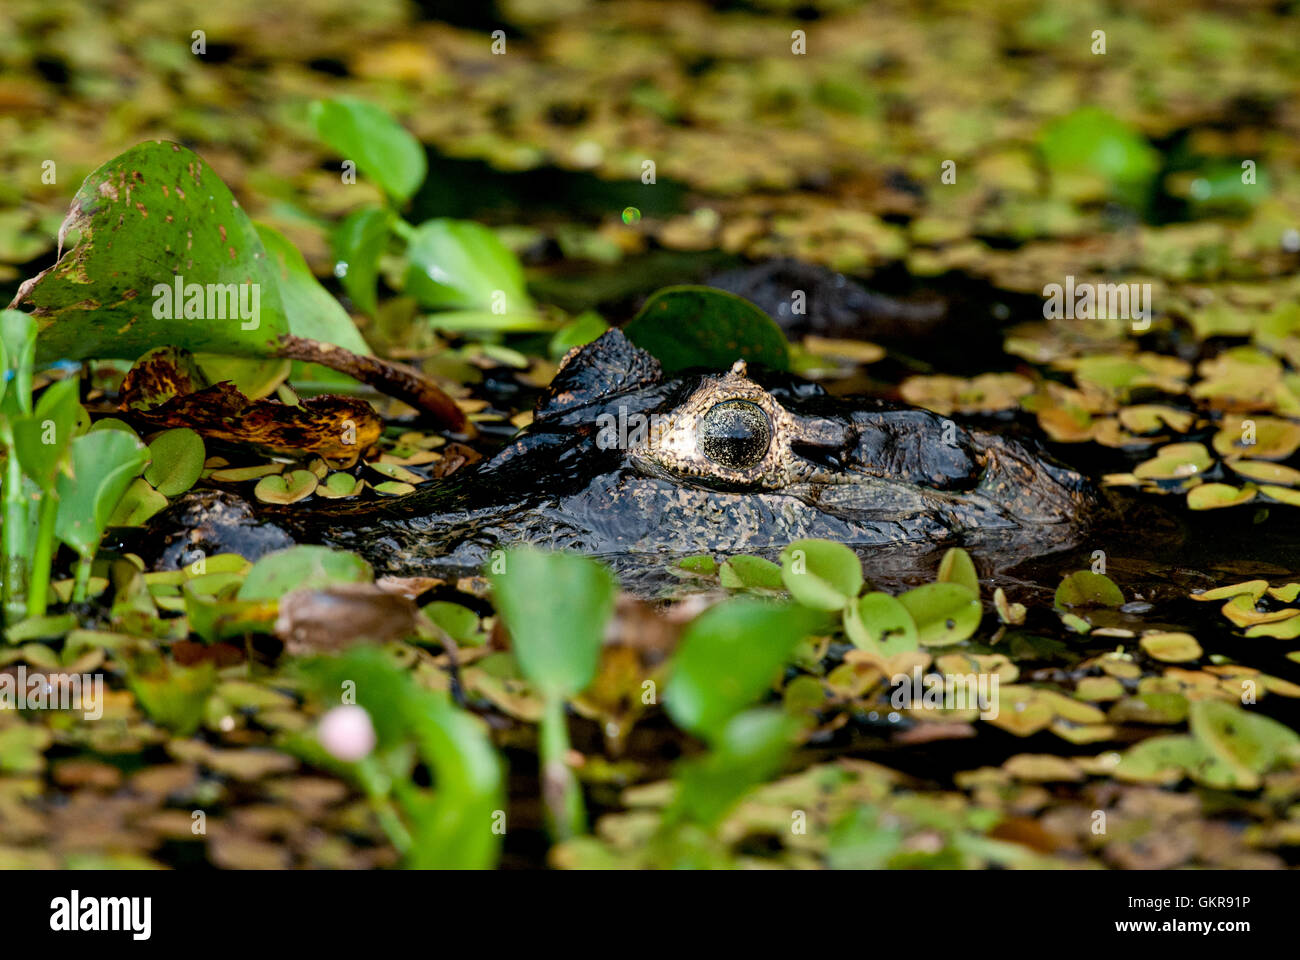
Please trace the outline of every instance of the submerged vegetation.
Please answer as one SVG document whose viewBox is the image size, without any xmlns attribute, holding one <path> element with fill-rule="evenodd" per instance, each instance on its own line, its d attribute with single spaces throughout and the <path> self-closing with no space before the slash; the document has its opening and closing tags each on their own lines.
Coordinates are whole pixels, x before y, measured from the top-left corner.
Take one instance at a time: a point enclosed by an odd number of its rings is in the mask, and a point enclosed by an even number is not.
<svg viewBox="0 0 1300 960">
<path fill-rule="evenodd" d="M 1267 5 L 1221 10 L 994 4 L 977 20 L 962 3 L 917 11 L 836 3 L 629 4 L 498 2 L 493 23 L 407 23 L 404 7 L 312 0 L 292 28 L 247 4 L 186 15 L 205 27 L 187 39 L 142 5 L 109 20 L 60 1 L 14 4 L 0 127 L 0 281 L 13 301 L 0 315 L 0 503 L 4 630 L 0 646 L 0 867 L 700 867 L 885 868 L 1291 866 L 1300 847 L 1300 305 L 1300 73 L 1292 14 Z M 564 356 L 614 326 L 671 372 L 746 363 L 1043 442 L 1107 491 L 1115 518 L 1070 551 L 1000 567 L 972 546 L 920 550 L 901 573 L 873 551 L 813 538 L 750 554 L 663 555 L 655 590 L 627 590 L 603 560 L 504 541 L 471 576 L 387 576 L 350 551 L 260 540 L 244 551 L 204 552 L 198 530 L 237 496 L 283 516 L 395 499 L 446 481 L 515 438 Z"/>
</svg>

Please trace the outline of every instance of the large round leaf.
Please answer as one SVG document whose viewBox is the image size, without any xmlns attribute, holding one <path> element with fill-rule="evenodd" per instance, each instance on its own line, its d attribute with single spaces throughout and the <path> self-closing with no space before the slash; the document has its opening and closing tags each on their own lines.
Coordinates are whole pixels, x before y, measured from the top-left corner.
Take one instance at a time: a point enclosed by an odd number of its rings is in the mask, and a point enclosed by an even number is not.
<svg viewBox="0 0 1300 960">
<path fill-rule="evenodd" d="M 23 285 L 18 296 L 39 323 L 38 360 L 45 361 L 94 357 L 133 359 L 161 343 L 197 351 L 266 356 L 274 340 L 289 331 L 275 277 L 258 233 L 219 176 L 198 155 L 174 142 L 152 141 L 137 145 L 94 171 L 81 185 L 59 235 L 77 231 L 81 239 L 52 266 Z M 250 320 L 240 312 L 240 296 Z"/>
<path fill-rule="evenodd" d="M 238 592 L 238 599 L 245 601 L 278 599 L 292 590 L 307 589 L 317 590 L 343 583 L 363 583 L 373 581 L 373 571 L 369 564 L 356 554 L 316 545 L 300 545 L 269 554 L 256 562 L 248 572 Z"/>
<path fill-rule="evenodd" d="M 762 310 L 743 298 L 711 287 L 685 285 L 665 288 L 655 292 L 623 330 L 630 340 L 656 357 L 667 373 L 694 367 L 725 369 L 740 359 L 778 369 L 789 369 L 789 353 L 787 341 L 779 326 Z"/>
<path fill-rule="evenodd" d="M 545 552 L 532 548 L 516 548 L 504 556 L 504 572 L 492 575 L 493 594 L 499 611 L 509 631 L 518 665 L 535 689 L 545 698 L 566 698 L 582 692 L 595 676 L 606 623 L 612 611 L 616 586 L 611 573 L 594 560 L 570 554 Z"/>
<path fill-rule="evenodd" d="M 799 641 L 815 628 L 818 617 L 810 611 L 793 605 L 779 605 L 751 599 L 738 599 L 714 606 L 695 619 L 687 630 L 672 664 L 672 676 L 665 695 L 666 708 L 680 727 L 707 739 L 717 739 L 733 716 L 759 698 L 772 685 L 781 666 L 787 662 Z"/>
<path fill-rule="evenodd" d="M 132 481 L 143 469 L 148 460 L 147 449 L 133 433 L 122 430 L 109 429 L 90 432 L 73 440 L 69 449 L 71 475 L 59 474 L 56 484 L 59 500 L 56 524 L 56 535 L 82 556 L 92 556 L 115 508 Z"/>
<path fill-rule="evenodd" d="M 318 136 L 344 159 L 352 161 L 362 173 L 374 179 L 388 195 L 399 201 L 406 201 L 418 188 L 427 174 L 427 162 L 423 148 L 417 139 L 381 108 L 367 102 L 351 98 L 340 98 L 313 102 L 310 111 Z"/>
<path fill-rule="evenodd" d="M 861 562 L 852 549 L 842 544 L 826 540 L 808 539 L 793 542 L 781 552 L 783 582 L 793 597 L 803 605 L 814 609 L 832 611 L 842 609 L 858 595 L 864 583 Z"/>
<path fill-rule="evenodd" d="M 966 587 L 954 582 L 935 582 L 906 592 L 897 598 L 915 622 L 918 642 L 923 646 L 933 647 L 954 644 L 968 638 L 977 630 L 982 616 L 982 608 L 974 594 Z"/>
<path fill-rule="evenodd" d="M 474 222 L 439 218 L 427 221 L 416 229 L 408 244 L 407 257 L 410 263 L 406 279 L 406 292 L 424 306 L 432 308 L 483 311 L 503 316 L 532 312 L 533 304 L 526 291 L 522 269 L 516 257 L 489 228 Z"/>
</svg>

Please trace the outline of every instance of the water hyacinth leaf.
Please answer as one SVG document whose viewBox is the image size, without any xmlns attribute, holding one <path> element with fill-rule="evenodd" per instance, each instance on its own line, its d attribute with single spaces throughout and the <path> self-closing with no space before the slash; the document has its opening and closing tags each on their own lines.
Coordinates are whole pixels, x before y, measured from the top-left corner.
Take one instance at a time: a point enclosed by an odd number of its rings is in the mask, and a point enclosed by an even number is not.
<svg viewBox="0 0 1300 960">
<path fill-rule="evenodd" d="M 950 548 L 944 553 L 936 578 L 938 582 L 950 582 L 957 583 L 968 588 L 972 594 L 978 597 L 980 590 L 979 578 L 973 560 L 963 548 Z"/>
<path fill-rule="evenodd" d="M 1196 476 L 1209 469 L 1213 462 L 1208 450 L 1200 443 L 1189 442 L 1166 445 L 1158 450 L 1157 456 L 1134 467 L 1134 475 L 1142 479 L 1159 480 L 1185 479 Z"/>
<path fill-rule="evenodd" d="M 1236 506 L 1253 500 L 1257 491 L 1253 484 L 1247 484 L 1241 488 L 1221 483 L 1206 483 L 1195 487 L 1187 492 L 1187 506 L 1193 510 L 1208 510 Z"/>
<path fill-rule="evenodd" d="M 1212 755 L 1231 768 L 1239 785 L 1244 789 L 1254 789 L 1259 784 L 1259 775 L 1265 773 L 1280 759 L 1284 752 L 1300 745 L 1300 735 L 1286 726 L 1268 717 L 1219 700 L 1206 699 L 1192 702 L 1189 712 L 1189 723 L 1192 734 Z"/>
<path fill-rule="evenodd" d="M 79 397 L 79 378 L 73 377 L 53 384 L 43 392 L 30 416 L 13 419 L 12 427 L 15 452 L 25 474 L 43 490 L 50 491 L 54 485 L 56 472 L 73 437 L 81 412 Z"/>
<path fill-rule="evenodd" d="M 411 197 L 425 179 L 427 168 L 425 152 L 419 141 L 386 112 L 373 104 L 353 98 L 337 98 L 314 101 L 310 107 L 310 117 L 321 140 L 337 152 L 344 161 L 353 161 L 360 172 L 375 180 L 387 195 L 397 201 L 404 202 Z"/>
<path fill-rule="evenodd" d="M 755 305 L 733 294 L 709 287 L 684 285 L 664 288 L 651 295 L 639 312 L 624 328 L 625 335 L 637 346 L 654 355 L 668 374 L 692 367 L 727 369 L 738 359 L 780 370 L 789 369 L 789 348 L 784 334 L 772 318 Z"/>
<path fill-rule="evenodd" d="M 613 610 L 616 585 L 610 572 L 595 560 L 571 554 L 548 552 L 522 546 L 504 553 L 504 572 L 490 574 L 496 605 L 511 636 L 514 652 L 523 674 L 544 699 L 562 699 L 580 694 L 594 679 L 606 624 Z"/>
<path fill-rule="evenodd" d="M 1227 462 L 1229 467 L 1236 473 L 1249 479 L 1265 484 L 1284 486 L 1300 486 L 1300 470 L 1280 464 L 1265 461 L 1247 460 L 1232 460 Z"/>
<path fill-rule="evenodd" d="M 589 310 L 577 316 L 556 331 L 549 341 L 547 349 L 550 356 L 557 359 L 564 356 L 570 349 L 592 342 L 608 330 L 609 326 L 601 316 L 594 311 Z"/>
<path fill-rule="evenodd" d="M 689 624 L 672 662 L 672 674 L 665 692 L 666 709 L 681 728 L 709 740 L 718 737 L 731 718 L 770 689 L 781 667 L 790 659 L 797 644 L 815 628 L 818 619 L 813 612 L 793 605 L 780 605 L 753 599 L 735 599 L 710 608 Z"/>
<path fill-rule="evenodd" d="M 517 258 L 487 226 L 473 222 L 441 218 L 427 221 L 415 229 L 406 251 L 410 266 L 406 275 L 406 292 L 426 308 L 482 311 L 504 322 L 506 317 L 533 313 L 533 304 L 526 291 L 522 268 Z"/>
<path fill-rule="evenodd" d="M 1179 632 L 1156 632 L 1144 635 L 1139 642 L 1141 647 L 1150 657 L 1163 662 L 1180 663 L 1198 660 L 1203 652 L 1201 647 L 1191 634 Z"/>
<path fill-rule="evenodd" d="M 845 609 L 844 627 L 849 638 L 857 647 L 888 657 L 918 649 L 918 633 L 916 624 L 908 610 L 895 596 L 874 590 L 864 595 L 852 606 Z"/>
<path fill-rule="evenodd" d="M 852 549 L 842 544 L 827 540 L 810 539 L 793 542 L 781 552 L 782 577 L 787 590 L 803 605 L 814 609 L 832 611 L 840 610 L 859 595 L 865 582 L 860 561 Z"/>
<path fill-rule="evenodd" d="M 1225 600 L 1242 595 L 1250 596 L 1252 603 L 1262 597 L 1269 585 L 1267 580 L 1257 579 L 1229 585 L 1189 595 L 1192 600 L 1209 601 Z"/>
<path fill-rule="evenodd" d="M 982 617 L 982 608 L 976 596 L 966 587 L 956 583 L 941 582 L 924 585 L 904 593 L 897 598 L 916 624 L 917 640 L 920 645 L 930 647 L 945 646 L 961 642 L 975 633 Z"/>
<path fill-rule="evenodd" d="M 1284 460 L 1290 457 L 1300 448 L 1300 424 L 1274 417 L 1263 416 L 1245 417 L 1236 416 L 1225 419 L 1221 428 L 1214 436 L 1212 441 L 1215 451 L 1225 458 L 1246 457 L 1264 461 Z"/>
<path fill-rule="evenodd" d="M 782 568 L 777 564 L 762 557 L 743 555 L 736 555 L 725 560 L 719 570 L 719 579 L 722 586 L 733 589 L 741 588 L 783 590 Z"/>
<path fill-rule="evenodd" d="M 475 612 L 461 605 L 445 601 L 433 601 L 422 608 L 426 615 L 457 642 L 477 644 L 482 642 L 479 627 L 480 622 L 479 617 Z"/>
<path fill-rule="evenodd" d="M 492 830 L 480 831 L 473 825 L 493 821 L 493 812 L 504 808 L 502 765 L 481 723 L 452 706 L 445 695 L 419 688 L 411 674 L 375 648 L 359 647 L 340 656 L 320 657 L 304 662 L 299 669 L 317 698 L 327 705 L 336 704 L 345 683 L 355 689 L 357 705 L 367 713 L 375 738 L 373 756 L 382 770 L 396 772 L 391 784 L 403 822 L 406 865 L 418 869 L 485 869 L 496 865 L 501 835 Z M 295 752 L 353 777 L 373 790 L 375 769 L 366 770 L 370 757 L 358 763 L 338 761 L 314 738 L 294 743 Z M 433 790 L 415 786 L 408 772 L 414 759 L 411 744 L 435 780 Z"/>
<path fill-rule="evenodd" d="M 331 499 L 351 497 L 357 495 L 363 487 L 363 482 L 347 473 L 335 472 L 328 475 L 325 480 L 320 482 L 314 491 L 316 495 Z"/>
<path fill-rule="evenodd" d="M 1102 607 L 1117 608 L 1124 603 L 1123 595 L 1119 588 L 1105 575 L 1086 571 L 1079 571 L 1066 576 L 1058 587 L 1055 596 L 1055 604 L 1058 608 L 1073 607 Z"/>
<path fill-rule="evenodd" d="M 131 483 L 117 505 L 109 519 L 108 526 L 140 526 L 167 507 L 168 503 L 167 497 L 162 494 L 143 478 L 136 477 Z"/>
<path fill-rule="evenodd" d="M 290 333 L 294 335 L 336 345 L 357 354 L 368 355 L 371 350 L 342 305 L 323 287 L 312 273 L 300 251 L 285 237 L 272 227 L 259 223 L 254 226 L 268 255 L 272 271 L 278 281 L 280 298 Z"/>
<path fill-rule="evenodd" d="M 318 486 L 318 479 L 312 472 L 305 470 L 295 470 L 288 473 L 264 477 L 255 485 L 254 494 L 259 501 L 284 505 L 294 503 L 304 499 L 314 493 Z"/>
<path fill-rule="evenodd" d="M 264 600 L 277 599 L 293 589 L 322 589 L 336 584 L 373 582 L 373 570 L 365 560 L 353 553 L 312 545 L 299 545 L 267 555 L 256 562 L 248 572 L 237 594 L 239 600 Z"/>
<path fill-rule="evenodd" d="M 376 289 L 379 259 L 384 252 L 392 218 L 392 212 L 379 207 L 366 207 L 349 214 L 335 229 L 330 240 L 335 263 L 335 276 L 361 312 L 374 316 L 378 305 Z"/>
<path fill-rule="evenodd" d="M 1285 487 L 1266 484 L 1259 488 L 1260 492 L 1277 502 L 1292 506 L 1300 506 L 1300 490 L 1290 489 Z"/>
<path fill-rule="evenodd" d="M 409 727 L 414 733 L 421 757 L 430 767 L 437 786 L 433 791 L 421 790 L 407 780 L 397 781 L 396 794 L 411 823 L 411 847 L 407 864 L 413 869 L 491 869 L 497 862 L 502 838 L 497 831 L 477 829 L 482 822 L 492 822 L 504 805 L 504 781 L 500 759 L 479 719 L 454 707 L 444 695 L 418 689 L 404 701 Z"/>
<path fill-rule="evenodd" d="M 60 473 L 56 482 L 59 503 L 56 524 L 56 536 L 83 557 L 93 556 L 111 515 L 134 478 L 142 472 L 148 460 L 147 447 L 134 435 L 117 429 L 92 432 L 73 439 L 69 447 L 71 476 Z"/>
<path fill-rule="evenodd" d="M 279 297 L 279 286 L 258 233 L 219 176 L 197 155 L 176 143 L 149 141 L 130 149 L 92 172 L 78 192 L 60 232 L 78 230 L 82 239 L 54 265 L 22 285 L 18 300 L 31 306 L 40 330 L 37 344 L 39 360 L 98 358 L 134 359 L 161 343 L 198 351 L 249 356 L 268 356 L 277 338 L 290 331 Z"/>
<path fill-rule="evenodd" d="M 718 569 L 718 565 L 714 557 L 706 554 L 702 554 L 683 558 L 677 562 L 676 567 L 689 573 L 704 575 L 714 575 Z"/>
<path fill-rule="evenodd" d="M 1114 771 L 1115 778 L 1129 782 L 1169 784 L 1181 780 L 1188 769 L 1193 768 L 1204 759 L 1204 749 L 1192 736 L 1179 735 L 1150 737 L 1125 751 Z"/>
<path fill-rule="evenodd" d="M 192 354 L 193 367 L 198 375 L 194 381 L 208 384 L 230 381 L 238 391 L 251 399 L 260 399 L 271 395 L 289 377 L 295 362 L 285 359 L 269 359 L 238 357 L 207 353 Z"/>
<path fill-rule="evenodd" d="M 151 464 L 145 469 L 144 478 L 164 497 L 174 497 L 190 489 L 197 480 L 202 471 L 205 458 L 205 449 L 201 436 L 187 428 L 178 428 L 165 431 L 153 439 L 148 447 Z"/>
<path fill-rule="evenodd" d="M 1277 639 L 1294 639 L 1300 636 L 1300 616 L 1293 616 L 1278 622 L 1260 624 L 1247 628 L 1245 635 L 1250 638 L 1261 637 L 1269 637 Z"/>
</svg>

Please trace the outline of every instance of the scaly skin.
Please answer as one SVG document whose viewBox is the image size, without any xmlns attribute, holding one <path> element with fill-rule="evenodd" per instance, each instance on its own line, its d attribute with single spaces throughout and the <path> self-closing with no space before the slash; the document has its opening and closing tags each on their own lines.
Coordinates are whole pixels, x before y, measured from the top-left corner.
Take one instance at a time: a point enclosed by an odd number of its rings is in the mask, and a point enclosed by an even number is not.
<svg viewBox="0 0 1300 960">
<path fill-rule="evenodd" d="M 535 414 L 534 424 L 494 457 L 398 500 L 281 511 L 274 520 L 298 541 L 323 543 L 360 552 L 384 574 L 440 575 L 478 571 L 497 549 L 525 542 L 601 556 L 621 570 L 662 568 L 668 559 L 694 554 L 775 553 L 793 540 L 817 536 L 865 548 L 967 544 L 995 564 L 1068 547 L 1079 540 L 1101 501 L 1084 477 L 1039 458 L 1016 441 L 962 427 L 931 412 L 874 401 L 833 399 L 816 387 L 796 380 L 760 387 L 739 363 L 727 374 L 664 379 L 653 359 L 613 330 L 593 344 L 569 354 Z M 703 455 L 699 438 L 710 430 L 706 416 L 719 402 L 745 400 L 747 415 L 770 432 L 763 455 L 751 463 L 723 464 Z"/>
</svg>

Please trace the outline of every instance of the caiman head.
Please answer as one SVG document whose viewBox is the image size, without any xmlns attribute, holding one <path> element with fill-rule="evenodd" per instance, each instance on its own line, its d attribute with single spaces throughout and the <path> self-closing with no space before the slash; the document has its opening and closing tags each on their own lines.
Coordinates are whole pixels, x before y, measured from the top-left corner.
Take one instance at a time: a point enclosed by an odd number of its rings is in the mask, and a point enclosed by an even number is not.
<svg viewBox="0 0 1300 960">
<path fill-rule="evenodd" d="M 1017 557 L 1062 548 L 1077 540 L 1098 500 L 1086 480 L 1012 440 L 966 427 L 931 412 L 870 399 L 832 397 L 818 386 L 787 375 L 756 377 L 739 361 L 728 372 L 665 376 L 653 357 L 612 329 L 594 342 L 569 352 L 534 414 L 533 424 L 493 457 L 398 501 L 310 511 L 321 518 L 316 538 L 365 553 L 382 570 L 410 574 L 442 566 L 476 569 L 497 549 L 522 541 L 609 557 L 663 558 L 703 553 L 774 553 L 795 539 L 820 536 L 863 548 L 905 544 L 991 544 Z"/>
</svg>

